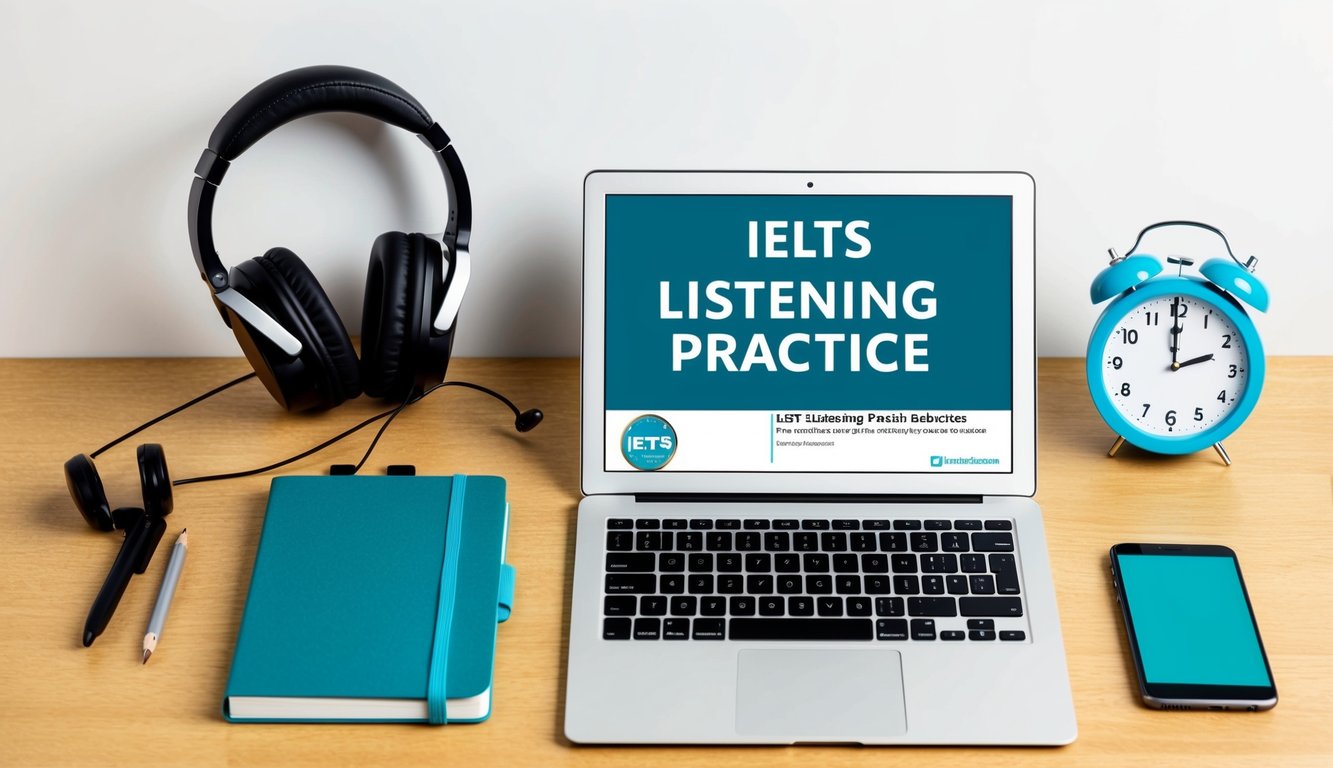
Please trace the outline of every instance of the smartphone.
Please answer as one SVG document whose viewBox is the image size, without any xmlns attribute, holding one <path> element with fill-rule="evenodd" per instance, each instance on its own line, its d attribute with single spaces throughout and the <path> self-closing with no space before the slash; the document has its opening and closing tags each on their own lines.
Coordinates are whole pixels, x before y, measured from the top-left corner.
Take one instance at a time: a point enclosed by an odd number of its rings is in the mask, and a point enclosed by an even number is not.
<svg viewBox="0 0 1333 768">
<path fill-rule="evenodd" d="M 1112 546 L 1110 553 L 1112 579 L 1125 624 L 1143 700 L 1148 707 L 1175 710 L 1268 710 L 1278 703 L 1275 684 L 1234 551 L 1222 545 L 1127 544 Z"/>
</svg>

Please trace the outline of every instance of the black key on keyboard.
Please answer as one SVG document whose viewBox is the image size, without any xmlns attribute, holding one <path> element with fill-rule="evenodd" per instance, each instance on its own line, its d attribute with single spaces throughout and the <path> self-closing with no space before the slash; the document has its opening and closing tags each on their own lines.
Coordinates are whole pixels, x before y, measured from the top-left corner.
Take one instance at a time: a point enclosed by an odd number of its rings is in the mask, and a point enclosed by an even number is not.
<svg viewBox="0 0 1333 768">
<path fill-rule="evenodd" d="M 926 573 L 957 573 L 957 555 L 949 554 L 925 554 L 920 556 L 920 564 L 921 572 Z"/>
<path fill-rule="evenodd" d="M 806 596 L 792 596 L 787 599 L 787 607 L 789 615 L 796 617 L 804 617 L 813 616 L 814 612 L 814 602 L 813 598 Z"/>
<path fill-rule="evenodd" d="M 995 594 L 995 585 L 993 577 L 987 574 L 971 576 L 969 580 L 969 588 L 972 593 L 978 595 L 988 595 Z"/>
<path fill-rule="evenodd" d="M 698 531 L 683 531 L 676 534 L 676 548 L 685 552 L 694 552 L 703 550 L 703 534 Z"/>
<path fill-rule="evenodd" d="M 726 613 L 726 599 L 720 596 L 709 596 L 700 598 L 699 607 L 699 611 L 702 616 L 724 616 Z"/>
<path fill-rule="evenodd" d="M 923 593 L 929 595 L 943 595 L 945 591 L 943 576 L 936 574 L 929 574 L 921 576 L 921 584 Z"/>
<path fill-rule="evenodd" d="M 714 528 L 714 521 L 710 519 L 691 519 L 689 522 L 689 528 L 696 530 L 710 530 Z"/>
<path fill-rule="evenodd" d="M 750 575 L 746 577 L 746 591 L 750 594 L 760 595 L 761 594 L 771 594 L 773 591 L 774 577 L 770 575 Z"/>
<path fill-rule="evenodd" d="M 873 530 L 877 531 L 882 530 L 888 530 L 891 526 L 891 521 L 882 519 L 875 520 L 862 520 L 862 528 L 865 530 Z"/>
<path fill-rule="evenodd" d="M 969 541 L 968 534 L 964 532 L 947 532 L 941 534 L 941 549 L 946 552 L 967 552 L 969 549 Z"/>
<path fill-rule="evenodd" d="M 801 576 L 797 574 L 783 574 L 776 577 L 775 582 L 778 593 L 789 595 L 802 593 L 803 582 Z"/>
<path fill-rule="evenodd" d="M 637 640 L 654 640 L 660 638 L 661 626 L 661 620 L 657 618 L 638 618 L 634 620 L 633 629 L 633 637 Z"/>
<path fill-rule="evenodd" d="M 832 556 L 833 568 L 834 573 L 859 573 L 860 567 L 856 554 L 837 554 Z"/>
<path fill-rule="evenodd" d="M 720 640 L 725 639 L 725 619 L 705 619 L 701 618 L 693 620 L 693 630 L 692 637 L 696 640 Z"/>
<path fill-rule="evenodd" d="M 665 549 L 662 542 L 662 534 L 657 531 L 638 531 L 635 538 L 636 542 L 636 549 L 640 551 L 659 551 Z"/>
<path fill-rule="evenodd" d="M 968 577 L 961 574 L 953 574 L 945 577 L 946 581 L 946 591 L 951 595 L 964 595 L 968 594 Z"/>
<path fill-rule="evenodd" d="M 696 596 L 679 596 L 670 599 L 670 613 L 674 616 L 693 616 L 696 614 L 698 605 Z"/>
<path fill-rule="evenodd" d="M 842 552 L 848 550 L 848 545 L 847 534 L 840 531 L 834 532 L 827 532 L 820 535 L 820 546 L 823 551 L 828 552 Z"/>
<path fill-rule="evenodd" d="M 772 569 L 772 557 L 767 553 L 750 553 L 745 556 L 745 566 L 747 572 L 756 573 L 769 573 Z"/>
<path fill-rule="evenodd" d="M 996 634 L 994 630 L 972 630 L 968 632 L 968 638 L 973 641 L 994 641 L 996 638 Z"/>
<path fill-rule="evenodd" d="M 905 534 L 900 532 L 881 532 L 879 535 L 879 549 L 884 552 L 907 552 L 907 539 Z"/>
<path fill-rule="evenodd" d="M 802 531 L 792 534 L 792 549 L 802 552 L 814 552 L 819 551 L 818 533 Z"/>
<path fill-rule="evenodd" d="M 802 520 L 801 525 L 802 529 L 807 530 L 829 530 L 830 524 L 828 520 Z"/>
<path fill-rule="evenodd" d="M 767 596 L 758 598 L 759 612 L 760 616 L 782 616 L 784 612 L 785 602 L 784 598 L 776 596 Z"/>
<path fill-rule="evenodd" d="M 886 617 L 900 617 L 905 615 L 905 600 L 901 597 L 877 597 L 875 600 L 875 612 L 877 616 Z"/>
<path fill-rule="evenodd" d="M 670 640 L 681 640 L 688 639 L 689 635 L 689 619 L 679 618 L 668 618 L 663 621 L 663 639 Z"/>
<path fill-rule="evenodd" d="M 843 615 L 843 601 L 841 597 L 831 596 L 821 596 L 815 599 L 816 608 L 820 617 L 837 617 Z"/>
<path fill-rule="evenodd" d="M 935 622 L 931 619 L 913 619 L 910 621 L 911 629 L 911 638 L 918 641 L 927 640 L 936 640 L 936 633 Z"/>
<path fill-rule="evenodd" d="M 658 557 L 658 570 L 665 572 L 683 572 L 685 565 L 685 558 L 683 554 L 679 553 L 661 553 Z"/>
<path fill-rule="evenodd" d="M 773 556 L 773 571 L 780 573 L 799 573 L 801 569 L 801 561 L 800 556 L 794 553 L 781 553 Z"/>
<path fill-rule="evenodd" d="M 606 556 L 606 572 L 654 572 L 654 557 L 653 553 L 608 552 Z"/>
<path fill-rule="evenodd" d="M 932 530 L 936 531 L 945 530 L 949 530 L 951 527 L 950 521 L 946 520 L 926 520 L 924 524 L 925 530 Z"/>
<path fill-rule="evenodd" d="M 957 530 L 982 530 L 982 521 L 978 520 L 954 520 L 954 528 Z"/>
<path fill-rule="evenodd" d="M 629 551 L 633 549 L 634 539 L 632 533 L 628 531 L 613 530 L 608 532 L 607 537 L 607 550 L 612 551 Z"/>
<path fill-rule="evenodd" d="M 716 570 L 725 573 L 733 573 L 740 572 L 743 568 L 743 557 L 740 553 L 730 552 L 723 552 L 716 555 Z"/>
<path fill-rule="evenodd" d="M 769 552 L 780 551 L 788 551 L 790 548 L 790 537 L 788 533 L 784 531 L 775 531 L 764 534 L 764 549 Z"/>
<path fill-rule="evenodd" d="M 737 519 L 719 519 L 714 522 L 717 529 L 735 530 L 741 528 L 741 520 Z"/>
<path fill-rule="evenodd" d="M 905 641 L 909 638 L 908 625 L 907 619 L 880 619 L 876 621 L 876 635 L 878 640 L 901 641 Z"/>
<path fill-rule="evenodd" d="M 691 574 L 688 578 L 687 583 L 687 587 L 690 594 L 698 595 L 711 594 L 714 592 L 714 578 L 712 574 Z"/>
<path fill-rule="evenodd" d="M 854 531 L 859 529 L 859 524 L 857 520 L 842 519 L 832 521 L 832 528 L 835 530 Z"/>
<path fill-rule="evenodd" d="M 738 618 L 730 620 L 730 631 L 732 640 L 872 640 L 874 625 L 870 619 L 800 618 Z"/>
<path fill-rule="evenodd" d="M 910 616 L 948 617 L 953 617 L 958 615 L 954 597 L 909 597 L 907 601 L 907 611 Z"/>
<path fill-rule="evenodd" d="M 802 561 L 804 566 L 804 570 L 808 573 L 827 573 L 829 570 L 829 555 L 821 553 L 807 553 L 802 555 Z"/>
<path fill-rule="evenodd" d="M 877 548 L 877 538 L 874 533 L 866 532 L 857 532 L 851 534 L 849 539 L 850 547 L 853 551 L 860 552 L 874 552 Z"/>
<path fill-rule="evenodd" d="M 634 595 L 607 595 L 604 599 L 604 614 L 608 616 L 614 616 L 623 615 L 632 616 L 635 614 L 637 604 Z"/>
<path fill-rule="evenodd" d="M 676 530 L 685 529 L 687 526 L 687 520 L 683 519 L 677 519 L 669 518 L 662 521 L 662 528 L 665 529 Z"/>
<path fill-rule="evenodd" d="M 805 576 L 806 588 L 806 592 L 812 595 L 831 594 L 832 590 L 832 580 L 830 576 L 823 574 L 813 574 Z"/>
<path fill-rule="evenodd" d="M 736 596 L 729 599 L 729 611 L 732 616 L 754 616 L 756 608 L 755 607 L 756 603 L 755 598 L 748 596 Z"/>
<path fill-rule="evenodd" d="M 1008 531 L 1013 529 L 1012 521 L 1006 520 L 988 520 L 984 522 L 984 530 L 993 531 Z"/>
<path fill-rule="evenodd" d="M 738 574 L 719 574 L 717 577 L 717 588 L 719 593 L 726 594 L 740 594 L 744 592 L 744 578 Z"/>
<path fill-rule="evenodd" d="M 612 518 L 607 520 L 607 529 L 632 529 L 634 525 L 633 520 L 621 518 Z"/>
<path fill-rule="evenodd" d="M 778 530 L 799 530 L 799 521 L 795 519 L 781 519 L 773 521 L 773 529 Z"/>
<path fill-rule="evenodd" d="M 764 530 L 769 529 L 770 525 L 768 520 L 754 519 L 745 519 L 743 525 L 744 529 L 749 530 Z"/>
<path fill-rule="evenodd" d="M 636 527 L 640 529 L 656 529 L 660 528 L 660 521 L 655 519 L 640 519 L 636 521 Z"/>
<path fill-rule="evenodd" d="M 934 532 L 918 532 L 911 534 L 909 538 L 912 551 L 917 552 L 934 552 L 939 549 L 938 542 L 938 535 Z"/>
<path fill-rule="evenodd" d="M 987 569 L 986 564 L 985 555 L 972 553 L 960 555 L 960 570 L 965 573 L 985 573 Z"/>
<path fill-rule="evenodd" d="M 952 630 L 954 631 L 943 631 L 939 633 L 939 639 L 943 641 L 959 641 L 964 640 L 966 636 L 963 631 Z"/>
<path fill-rule="evenodd" d="M 605 575 L 605 592 L 609 594 L 624 593 L 637 594 L 656 593 L 656 576 L 652 574 L 636 574 L 618 573 Z"/>
<path fill-rule="evenodd" d="M 872 615 L 872 606 L 870 598 L 862 596 L 846 598 L 845 604 L 847 615 L 857 617 L 868 616 Z"/>
<path fill-rule="evenodd" d="M 1014 548 L 1012 533 L 1002 532 L 995 533 L 973 533 L 971 541 L 973 550 L 979 552 L 1012 552 Z"/>
<path fill-rule="evenodd" d="M 876 595 L 891 594 L 892 590 L 890 577 L 886 574 L 867 574 L 864 579 L 864 589 L 867 594 Z"/>
<path fill-rule="evenodd" d="M 709 572 L 713 571 L 713 555 L 710 553 L 694 553 L 687 556 L 688 569 L 692 572 Z"/>
<path fill-rule="evenodd" d="M 640 597 L 639 612 L 640 616 L 661 616 L 666 614 L 667 610 L 667 597 L 659 595 L 645 595 Z"/>
<path fill-rule="evenodd" d="M 966 623 L 968 630 L 995 630 L 995 624 L 993 619 L 968 619 Z"/>
<path fill-rule="evenodd" d="M 662 594 L 666 595 L 683 593 L 685 588 L 685 576 L 682 574 L 662 574 L 659 581 L 658 591 Z"/>
<path fill-rule="evenodd" d="M 914 575 L 898 575 L 893 577 L 893 591 L 898 594 L 903 595 L 914 595 L 920 593 L 920 586 L 918 577 Z"/>
<path fill-rule="evenodd" d="M 923 524 L 918 520 L 896 520 L 892 522 L 894 530 L 903 531 L 914 531 L 921 530 Z"/>
<path fill-rule="evenodd" d="M 626 640 L 630 639 L 632 628 L 632 619 L 625 617 L 604 618 L 603 633 L 603 638 L 607 640 Z"/>
<path fill-rule="evenodd" d="M 731 550 L 732 546 L 732 533 L 724 531 L 708 532 L 705 537 L 706 550 L 714 552 Z"/>
<path fill-rule="evenodd" d="M 860 576 L 854 575 L 840 575 L 835 577 L 835 588 L 838 594 L 845 595 L 856 595 L 861 593 L 861 580 Z"/>
<path fill-rule="evenodd" d="M 995 577 L 996 592 L 1003 595 L 1014 595 L 1019 594 L 1020 588 L 1015 558 L 1013 554 L 990 554 L 989 559 L 990 568 Z"/>
<path fill-rule="evenodd" d="M 973 617 L 1017 617 L 1023 615 L 1022 603 L 1019 597 L 958 597 L 959 611 L 962 616 Z"/>
<path fill-rule="evenodd" d="M 912 554 L 896 554 L 891 556 L 890 560 L 892 571 L 896 574 L 914 574 L 918 572 L 918 563 L 916 555 Z"/>
<path fill-rule="evenodd" d="M 1026 639 L 1025 632 L 1020 630 L 1006 630 L 999 632 L 999 639 L 1002 641 L 1022 641 Z"/>
<path fill-rule="evenodd" d="M 889 569 L 888 556 L 883 554 L 865 554 L 861 556 L 861 569 L 866 573 L 887 573 Z"/>
</svg>

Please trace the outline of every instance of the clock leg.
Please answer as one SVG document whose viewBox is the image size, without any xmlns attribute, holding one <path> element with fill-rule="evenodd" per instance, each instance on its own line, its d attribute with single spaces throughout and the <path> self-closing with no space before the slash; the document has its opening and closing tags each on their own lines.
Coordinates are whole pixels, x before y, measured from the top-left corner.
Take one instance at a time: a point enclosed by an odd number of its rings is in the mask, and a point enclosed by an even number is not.
<svg viewBox="0 0 1333 768">
<path fill-rule="evenodd" d="M 1108 457 L 1115 457 L 1116 454 L 1125 442 L 1125 438 L 1118 435 L 1115 441 L 1107 453 Z"/>
<path fill-rule="evenodd" d="M 1220 441 L 1212 445 L 1227 467 L 1232 464 L 1228 454 Z"/>
</svg>

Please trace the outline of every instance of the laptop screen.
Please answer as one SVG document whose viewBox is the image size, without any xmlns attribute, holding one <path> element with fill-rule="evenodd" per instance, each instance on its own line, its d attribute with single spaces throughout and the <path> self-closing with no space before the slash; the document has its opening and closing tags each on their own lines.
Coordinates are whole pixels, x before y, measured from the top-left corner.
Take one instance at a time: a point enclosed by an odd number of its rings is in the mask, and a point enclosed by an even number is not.
<svg viewBox="0 0 1333 768">
<path fill-rule="evenodd" d="M 1004 195 L 608 194 L 605 199 L 604 469 L 608 472 L 885 473 L 1011 473 L 1014 461 L 1013 198 Z"/>
</svg>

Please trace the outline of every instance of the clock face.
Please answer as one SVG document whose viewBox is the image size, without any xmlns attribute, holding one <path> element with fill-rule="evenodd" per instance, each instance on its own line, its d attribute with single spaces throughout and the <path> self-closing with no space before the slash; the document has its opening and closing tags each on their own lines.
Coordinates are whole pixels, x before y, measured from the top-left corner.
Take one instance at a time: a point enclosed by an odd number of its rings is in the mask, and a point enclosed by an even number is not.
<svg viewBox="0 0 1333 768">
<path fill-rule="evenodd" d="M 1233 411 L 1245 391 L 1249 377 L 1249 355 L 1238 328 L 1217 304 L 1190 296 L 1169 294 L 1151 297 L 1125 315 L 1111 332 L 1103 350 L 1102 379 L 1109 400 L 1129 423 L 1150 434 L 1171 437 L 1193 435 L 1217 425 Z"/>
</svg>

